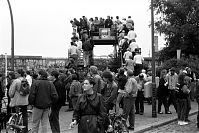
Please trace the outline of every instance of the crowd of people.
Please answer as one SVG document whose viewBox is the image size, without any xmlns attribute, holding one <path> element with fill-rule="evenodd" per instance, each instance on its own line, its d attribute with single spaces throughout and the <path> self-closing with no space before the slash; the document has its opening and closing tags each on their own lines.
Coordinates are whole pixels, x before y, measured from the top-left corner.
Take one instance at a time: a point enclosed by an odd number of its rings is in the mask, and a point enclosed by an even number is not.
<svg viewBox="0 0 199 133">
<path fill-rule="evenodd" d="M 134 30 L 134 23 L 130 16 L 125 20 L 120 21 L 118 16 L 116 16 L 116 20 L 109 16 L 105 19 L 96 17 L 88 20 L 84 15 L 79 21 L 75 18 L 71 21 L 74 31 L 71 40 L 71 46 L 68 51 L 69 55 L 69 62 L 66 69 L 62 69 L 52 68 L 48 70 L 43 69 L 34 71 L 26 71 L 22 69 L 19 69 L 13 72 L 9 72 L 7 77 L 1 76 L 0 98 L 2 98 L 6 95 L 8 98 L 7 114 L 9 115 L 14 112 L 16 107 L 20 107 L 23 117 L 23 125 L 26 127 L 23 132 L 28 133 L 28 121 L 27 110 L 28 106 L 31 106 L 33 111 L 32 133 L 38 133 L 40 122 L 42 133 L 47 133 L 47 123 L 50 122 L 50 126 L 53 133 L 60 133 L 59 113 L 62 106 L 66 106 L 66 100 L 68 103 L 68 109 L 65 111 L 73 111 L 73 118 L 70 127 L 74 127 L 74 125 L 78 125 L 78 133 L 105 133 L 105 131 L 111 131 L 112 129 L 108 115 L 110 110 L 115 109 L 116 114 L 122 116 L 126 123 L 129 123 L 128 130 L 134 130 L 135 126 L 135 114 L 144 115 L 144 105 L 145 99 L 150 105 L 151 103 L 150 95 L 146 100 L 146 92 L 151 91 L 152 75 L 151 69 L 147 70 L 143 69 L 143 58 L 139 47 L 135 40 L 137 36 Z M 179 72 L 176 72 L 177 69 L 172 67 L 168 70 L 162 70 L 158 81 L 157 90 L 158 114 L 164 114 L 160 106 L 164 105 L 164 113 L 168 115 L 172 113 L 169 109 L 172 103 L 178 116 L 178 125 L 186 125 L 189 121 L 188 116 L 191 109 L 191 100 L 194 101 L 195 96 L 199 104 L 199 85 L 196 81 L 196 77 L 189 67 L 187 67 Z M 119 44 L 123 59 L 123 65 L 116 73 L 109 70 L 100 71 L 93 63 L 93 48 L 94 46 L 90 37 L 90 31 L 95 31 L 102 27 L 108 28 L 117 27 Z M 88 67 L 88 71 L 85 73 L 83 81 L 80 81 L 78 71 L 77 73 L 78 59 L 83 52 L 84 67 Z M 24 96 L 20 94 L 21 82 L 23 78 L 27 79 L 30 89 L 29 94 Z M 4 94 L 6 89 L 8 89 L 7 94 Z M 5 87 L 5 80 L 7 80 L 7 84 Z M 199 116 L 198 118 L 198 129 L 199 127 Z"/>
<path fill-rule="evenodd" d="M 47 124 L 49 119 L 52 132 L 54 133 L 60 132 L 59 116 L 59 112 L 62 106 L 66 106 L 65 104 L 66 100 L 69 104 L 69 108 L 65 111 L 73 111 L 73 119 L 70 125 L 72 127 L 78 123 L 78 133 L 84 132 L 85 133 L 89 131 L 102 133 L 106 130 L 112 130 L 108 116 L 109 111 L 115 109 L 116 114 L 121 116 L 129 123 L 128 130 L 134 130 L 135 126 L 135 114 L 143 115 L 144 111 L 145 91 L 148 91 L 146 85 L 147 83 L 152 82 L 151 70 L 143 70 L 136 76 L 133 70 L 129 69 L 126 67 L 122 67 L 118 69 L 118 73 L 111 72 L 110 70 L 99 71 L 96 66 L 90 66 L 88 73 L 86 73 L 83 82 L 79 81 L 77 72 L 72 68 L 65 70 L 60 70 L 54 69 L 46 71 L 47 70 L 39 70 L 35 72 L 25 71 L 22 69 L 9 73 L 7 78 L 8 82 L 7 87 L 8 88 L 7 95 L 9 99 L 7 114 L 15 111 L 15 107 L 20 107 L 23 115 L 23 123 L 26 127 L 24 130 L 25 133 L 28 131 L 28 123 L 27 108 L 30 104 L 33 108 L 33 114 L 32 133 L 38 133 L 40 122 L 42 126 L 42 133 L 47 132 Z M 163 103 L 165 112 L 165 114 L 169 114 L 173 113 L 169 109 L 171 104 L 173 104 L 178 116 L 178 125 L 186 125 L 189 121 L 188 116 L 191 109 L 191 101 L 196 96 L 198 102 L 199 94 L 195 93 L 199 88 L 195 75 L 191 70 L 191 68 L 186 67 L 185 70 L 181 70 L 177 75 L 176 68 L 172 68 L 168 71 L 164 69 L 161 71 L 159 85 L 157 88 L 158 110 L 158 114 L 163 114 L 161 107 Z M 20 86 L 22 78 L 26 78 L 30 86 L 30 93 L 25 96 L 20 95 Z M 5 88 L 1 87 L 2 93 L 3 93 Z"/>
<path fill-rule="evenodd" d="M 118 15 L 114 21 L 113 17 L 107 16 L 107 19 L 100 18 L 98 21 L 98 17 L 95 17 L 95 19 L 91 18 L 88 20 L 84 15 L 79 21 L 75 18 L 73 18 L 75 19 L 70 21 L 72 25 L 73 29 L 73 35 L 71 39 L 71 45 L 68 51 L 68 58 L 69 56 L 71 62 L 75 63 L 74 67 L 77 67 L 78 60 L 83 52 L 83 61 L 84 67 L 88 67 L 94 64 L 93 57 L 93 50 L 94 46 L 93 42 L 91 38 L 91 32 L 94 31 L 98 31 L 99 33 L 99 28 L 112 28 L 116 29 L 118 36 L 118 44 L 122 59 L 122 64 L 126 66 L 134 72 L 134 68 L 136 77 L 142 69 L 143 67 L 143 63 L 144 59 L 141 54 L 141 49 L 137 43 L 136 40 L 137 35 L 135 31 L 134 30 L 134 22 L 131 17 L 132 16 L 128 16 L 128 19 L 123 18 L 125 19 L 120 20 Z"/>
</svg>

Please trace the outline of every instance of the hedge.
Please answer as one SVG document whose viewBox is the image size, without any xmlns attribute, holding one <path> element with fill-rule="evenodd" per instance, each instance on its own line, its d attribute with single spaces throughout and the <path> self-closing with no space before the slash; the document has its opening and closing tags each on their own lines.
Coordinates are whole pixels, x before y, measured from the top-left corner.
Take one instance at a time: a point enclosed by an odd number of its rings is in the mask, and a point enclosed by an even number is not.
<svg viewBox="0 0 199 133">
<path fill-rule="evenodd" d="M 157 67 L 156 69 L 156 73 L 158 77 L 160 75 L 160 71 L 164 69 L 169 70 L 173 66 L 178 74 L 181 69 L 185 69 L 186 67 L 190 67 L 194 73 L 195 73 L 197 78 L 199 78 L 199 59 L 189 59 L 191 58 L 183 59 L 173 59 L 175 58 L 168 60 L 162 63 L 162 65 Z"/>
</svg>

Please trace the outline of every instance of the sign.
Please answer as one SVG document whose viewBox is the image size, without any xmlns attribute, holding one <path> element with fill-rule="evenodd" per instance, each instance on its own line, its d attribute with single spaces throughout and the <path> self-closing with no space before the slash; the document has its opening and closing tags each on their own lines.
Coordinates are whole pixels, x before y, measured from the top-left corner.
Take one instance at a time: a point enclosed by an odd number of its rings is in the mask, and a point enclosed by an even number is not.
<svg viewBox="0 0 199 133">
<path fill-rule="evenodd" d="M 99 28 L 99 33 L 100 39 L 109 39 L 110 37 L 110 28 Z"/>
</svg>

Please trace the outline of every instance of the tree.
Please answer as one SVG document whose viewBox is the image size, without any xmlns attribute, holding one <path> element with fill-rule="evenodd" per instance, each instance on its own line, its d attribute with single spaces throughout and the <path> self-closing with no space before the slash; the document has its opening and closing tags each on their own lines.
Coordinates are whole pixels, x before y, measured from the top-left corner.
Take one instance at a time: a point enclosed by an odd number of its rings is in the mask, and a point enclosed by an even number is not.
<svg viewBox="0 0 199 133">
<path fill-rule="evenodd" d="M 155 14 L 160 17 L 157 18 L 155 22 L 155 29 L 158 33 L 162 34 L 162 32 L 165 36 L 166 44 L 166 48 L 163 49 L 159 54 L 161 59 L 163 60 L 174 57 L 176 55 L 176 51 L 177 49 L 181 49 L 182 53 L 186 56 L 193 55 L 199 55 L 199 4 L 199 0 L 154 0 L 154 6 Z"/>
</svg>

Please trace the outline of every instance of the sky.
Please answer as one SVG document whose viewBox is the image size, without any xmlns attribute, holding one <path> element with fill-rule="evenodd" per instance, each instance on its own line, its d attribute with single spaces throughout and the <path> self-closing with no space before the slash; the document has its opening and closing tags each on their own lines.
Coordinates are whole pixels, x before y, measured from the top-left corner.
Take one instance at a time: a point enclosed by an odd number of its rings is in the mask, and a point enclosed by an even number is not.
<svg viewBox="0 0 199 133">
<path fill-rule="evenodd" d="M 85 16 L 88 18 L 93 17 L 103 17 L 105 18 L 109 15 L 114 17 L 118 16 L 122 19 L 131 16 L 134 21 L 135 25 L 135 31 L 137 34 L 137 38 L 136 40 L 139 46 L 141 47 L 143 56 L 150 56 L 151 46 L 151 30 L 149 26 L 151 17 L 149 6 L 150 4 L 150 0 L 124 0 L 122 1 L 116 0 L 53 0 L 10 0 L 13 12 L 14 19 L 15 41 L 15 55 L 29 55 L 33 56 L 54 57 L 68 57 L 68 49 L 70 45 L 70 39 L 72 35 L 72 28 L 70 22 L 73 18 L 79 19 L 80 17 Z M 11 54 L 11 32 L 10 15 L 7 0 L 1 0 L 0 3 L 0 54 Z M 99 45 L 94 47 L 94 54 L 99 56 L 102 55 L 107 55 L 113 53 L 113 46 L 109 45 Z"/>
</svg>

